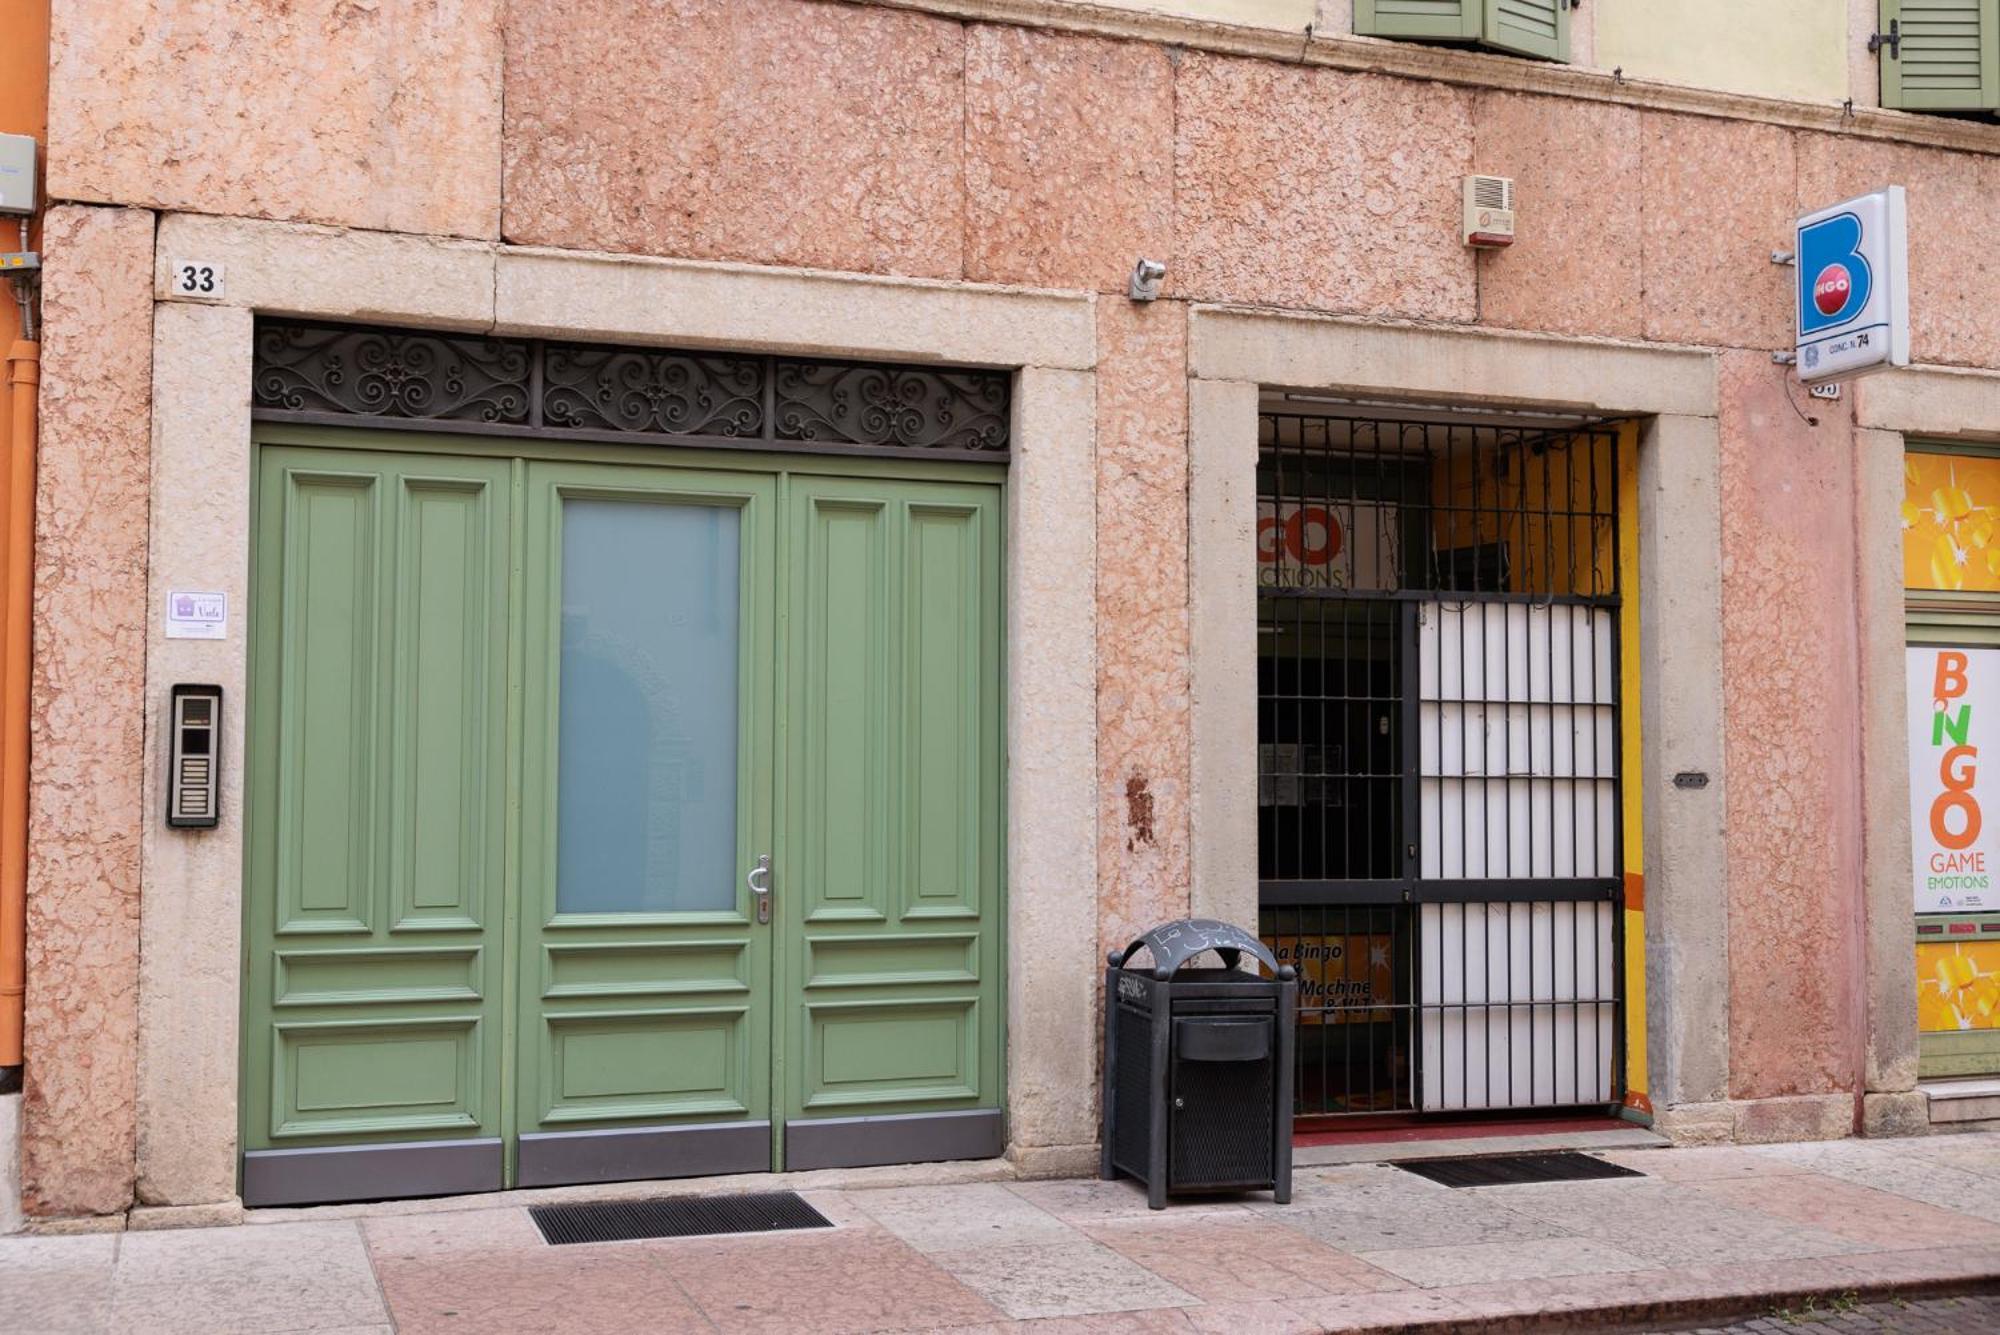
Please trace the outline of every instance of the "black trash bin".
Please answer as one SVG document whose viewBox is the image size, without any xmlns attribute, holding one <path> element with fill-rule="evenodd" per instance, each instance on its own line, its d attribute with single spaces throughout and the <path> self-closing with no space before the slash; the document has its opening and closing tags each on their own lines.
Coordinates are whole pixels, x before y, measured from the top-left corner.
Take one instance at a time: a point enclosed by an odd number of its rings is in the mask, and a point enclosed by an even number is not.
<svg viewBox="0 0 2000 1335">
<path fill-rule="evenodd" d="M 1241 928 L 1213 919 L 1185 919 L 1155 927 L 1121 951 L 1110 952 L 1106 976 L 1104 1077 L 1101 1176 L 1108 1181 L 1123 1173 L 1146 1183 L 1151 1208 L 1163 1208 L 1170 1194 L 1271 1189 L 1278 1204 L 1290 1201 L 1293 1051 L 1297 985 L 1292 967 L 1281 967 L 1261 941 Z M 1263 963 L 1267 977 L 1236 968 L 1245 954 Z M 1185 967 L 1208 951 L 1220 956 L 1222 967 Z M 1126 967 L 1143 947 L 1151 968 Z"/>
</svg>

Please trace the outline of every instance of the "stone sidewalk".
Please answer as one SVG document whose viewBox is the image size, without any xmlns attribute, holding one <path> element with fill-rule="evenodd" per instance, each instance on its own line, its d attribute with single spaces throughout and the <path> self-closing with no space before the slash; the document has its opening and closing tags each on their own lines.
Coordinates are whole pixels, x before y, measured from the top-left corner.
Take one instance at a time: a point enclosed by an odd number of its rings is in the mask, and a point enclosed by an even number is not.
<svg viewBox="0 0 2000 1335">
<path fill-rule="evenodd" d="M 1642 1178 L 1454 1190 L 1381 1163 L 1301 1169 L 1291 1207 L 1252 1197 L 1184 1204 L 1154 1214 L 1131 1183 L 968 1181 L 949 1185 L 802 1187 L 835 1228 L 797 1233 L 550 1247 L 516 1197 L 256 1213 L 243 1226 L 0 1239 L 0 1329 L 22 1332 L 404 1332 L 839 1332 L 929 1330 L 1300 1332 L 1381 1328 L 1454 1330 L 1714 1325 L 1894 1293 L 1910 1299 L 1979 1287 L 2000 1278 L 2000 1133 L 1904 1140 L 1704 1149 L 1602 1150 Z M 563 1192 L 570 1199 L 672 1192 L 657 1185 Z"/>
</svg>

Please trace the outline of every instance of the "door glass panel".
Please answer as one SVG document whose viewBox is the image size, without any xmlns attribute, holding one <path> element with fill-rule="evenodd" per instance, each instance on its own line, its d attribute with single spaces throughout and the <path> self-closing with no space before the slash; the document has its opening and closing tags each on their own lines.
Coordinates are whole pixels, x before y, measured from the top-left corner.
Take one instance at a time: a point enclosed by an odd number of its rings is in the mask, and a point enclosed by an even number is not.
<svg viewBox="0 0 2000 1335">
<path fill-rule="evenodd" d="M 726 911 L 735 904 L 738 725 L 739 512 L 716 506 L 566 499 L 563 507 L 558 779 L 557 908 L 561 913 Z"/>
</svg>

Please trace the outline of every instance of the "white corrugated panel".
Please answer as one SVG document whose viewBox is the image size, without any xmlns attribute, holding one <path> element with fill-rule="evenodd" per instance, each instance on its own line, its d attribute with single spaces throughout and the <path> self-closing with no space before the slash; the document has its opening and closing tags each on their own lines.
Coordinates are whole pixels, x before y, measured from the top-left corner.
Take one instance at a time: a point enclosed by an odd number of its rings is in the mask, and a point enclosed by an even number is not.
<svg viewBox="0 0 2000 1335">
<path fill-rule="evenodd" d="M 1616 877 L 1618 759 L 1611 609 L 1493 602 L 1435 602 L 1419 608 L 1419 873 L 1424 880 L 1574 880 Z M 1431 1111 L 1610 1103 L 1615 1001 L 1614 906 L 1606 901 L 1424 905 L 1419 913 L 1420 1107 Z"/>
<path fill-rule="evenodd" d="M 1420 1107 L 1428 1112 L 1611 1103 L 1616 959 L 1612 935 L 1614 906 L 1606 902 L 1530 904 L 1422 905 L 1419 913 L 1420 993 Z"/>
<path fill-rule="evenodd" d="M 1420 607 L 1418 738 L 1420 875 L 1425 879 L 1597 878 L 1616 875 L 1616 786 L 1618 753 L 1613 681 L 1612 613 L 1608 609 L 1490 602 L 1435 602 Z"/>
</svg>

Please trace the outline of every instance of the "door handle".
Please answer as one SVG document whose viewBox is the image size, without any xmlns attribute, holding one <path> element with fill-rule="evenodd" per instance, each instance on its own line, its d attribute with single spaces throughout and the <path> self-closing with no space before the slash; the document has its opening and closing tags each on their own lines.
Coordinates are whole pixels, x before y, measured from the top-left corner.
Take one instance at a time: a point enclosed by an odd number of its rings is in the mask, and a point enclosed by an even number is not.
<svg viewBox="0 0 2000 1335">
<path fill-rule="evenodd" d="M 758 856 L 756 864 L 746 876 L 746 884 L 754 899 L 756 921 L 760 924 L 768 924 L 771 920 L 771 858 L 768 853 Z"/>
</svg>

